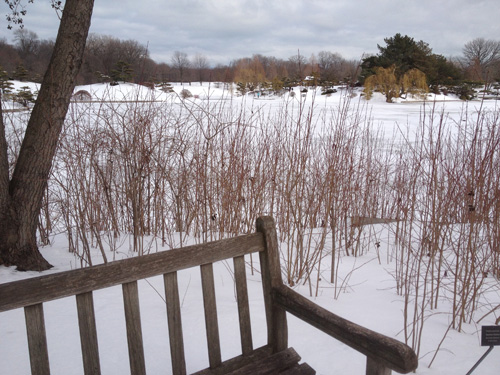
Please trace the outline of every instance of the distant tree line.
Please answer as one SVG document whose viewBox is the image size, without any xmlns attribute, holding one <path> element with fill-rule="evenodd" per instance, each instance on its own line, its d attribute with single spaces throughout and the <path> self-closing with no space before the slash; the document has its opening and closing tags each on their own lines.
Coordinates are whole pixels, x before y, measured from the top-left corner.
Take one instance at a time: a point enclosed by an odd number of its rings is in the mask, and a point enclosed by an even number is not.
<svg viewBox="0 0 500 375">
<path fill-rule="evenodd" d="M 441 55 L 435 54 L 427 43 L 400 34 L 384 39 L 386 46 L 378 45 L 379 54 L 365 57 L 360 61 L 344 59 L 340 54 L 328 51 L 322 51 L 307 57 L 298 52 L 287 59 L 257 54 L 250 57 L 236 59 L 227 64 L 210 65 L 208 58 L 200 53 L 190 56 L 180 51 L 174 51 L 169 62 L 157 63 L 150 57 L 148 47 L 134 40 L 123 40 L 105 35 L 91 34 L 88 38 L 82 67 L 77 78 L 77 85 L 104 82 L 164 83 L 169 82 L 234 82 L 238 84 L 238 89 L 243 92 L 266 89 L 276 91 L 302 84 L 321 85 L 327 88 L 340 84 L 352 85 L 359 84 L 368 86 L 367 96 L 374 91 L 382 91 L 390 102 L 393 97 L 411 95 L 420 91 L 459 90 L 466 96 L 469 83 L 494 83 L 500 81 L 500 41 L 487 40 L 479 38 L 464 44 L 463 56 L 448 59 Z M 52 40 L 40 40 L 36 33 L 23 28 L 15 31 L 14 46 L 0 39 L 0 81 L 4 82 L 9 79 L 40 82 L 48 65 L 54 44 Z"/>
<path fill-rule="evenodd" d="M 204 82 L 208 81 L 227 82 L 239 81 L 249 88 L 266 83 L 272 86 L 273 82 L 275 87 L 291 85 L 302 80 L 307 76 L 313 75 L 319 80 L 333 84 L 357 79 L 359 62 L 347 60 L 337 53 L 325 51 L 307 58 L 299 52 L 288 59 L 282 59 L 260 55 L 234 60 L 228 64 L 211 66 L 207 57 L 199 53 L 192 56 L 180 51 L 174 51 L 169 62 L 158 63 L 150 58 L 148 47 L 134 40 L 123 40 L 105 35 L 91 34 L 88 38 L 85 52 L 84 61 L 78 77 L 78 84 L 87 84 L 99 82 L 116 82 L 123 81 L 139 83 L 152 82 Z M 50 40 L 40 40 L 36 33 L 23 28 L 15 31 L 14 45 L 9 44 L 4 40 L 0 40 L 0 65 L 9 79 L 40 82 L 49 62 L 54 42 Z"/>
</svg>

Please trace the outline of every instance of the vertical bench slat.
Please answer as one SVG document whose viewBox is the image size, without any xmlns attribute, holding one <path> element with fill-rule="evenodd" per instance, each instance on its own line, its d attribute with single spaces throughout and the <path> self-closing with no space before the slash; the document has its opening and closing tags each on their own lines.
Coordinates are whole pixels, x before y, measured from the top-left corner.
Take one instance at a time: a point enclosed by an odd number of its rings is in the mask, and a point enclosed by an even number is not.
<svg viewBox="0 0 500 375">
<path fill-rule="evenodd" d="M 81 344 L 84 370 L 85 375 L 100 375 L 101 373 L 98 346 L 93 297 L 93 292 L 86 292 L 75 296 L 76 297 Z"/>
<path fill-rule="evenodd" d="M 202 287 L 204 306 L 207 338 L 209 359 L 210 368 L 215 368 L 221 364 L 221 354 L 219 332 L 218 326 L 216 302 L 213 269 L 212 263 L 200 265 L 201 273 Z"/>
<path fill-rule="evenodd" d="M 249 309 L 248 294 L 246 278 L 246 272 L 244 256 L 241 256 L 233 258 L 235 278 L 237 296 L 239 320 L 242 350 L 242 355 L 249 355 L 253 351 L 253 347 L 251 327 L 250 311 Z"/>
<path fill-rule="evenodd" d="M 282 285 L 281 270 L 280 265 L 278 241 L 274 222 L 271 217 L 258 217 L 256 225 L 257 232 L 263 233 L 265 242 L 266 250 L 259 253 L 262 272 L 262 280 L 268 330 L 268 344 L 272 346 L 274 352 L 278 352 L 284 350 L 288 347 L 288 334 L 286 314 L 285 310 L 273 302 L 272 289 Z"/>
<path fill-rule="evenodd" d="M 186 369 L 182 327 L 179 294 L 178 287 L 177 272 L 171 272 L 173 273 L 164 274 L 164 282 L 167 310 L 167 314 L 169 334 L 170 346 L 172 365 L 172 371 L 173 375 L 186 375 Z"/>
<path fill-rule="evenodd" d="M 146 375 L 143 344 L 141 324 L 137 281 L 130 282 L 122 284 L 126 325 L 128 346 L 129 350 L 129 357 L 131 373 L 135 375 Z"/>
<path fill-rule="evenodd" d="M 41 375 L 49 375 L 50 373 L 49 361 L 46 336 L 43 309 L 43 304 L 38 304 L 24 307 L 28 342 L 30 358 L 31 370 L 32 374 Z"/>
</svg>

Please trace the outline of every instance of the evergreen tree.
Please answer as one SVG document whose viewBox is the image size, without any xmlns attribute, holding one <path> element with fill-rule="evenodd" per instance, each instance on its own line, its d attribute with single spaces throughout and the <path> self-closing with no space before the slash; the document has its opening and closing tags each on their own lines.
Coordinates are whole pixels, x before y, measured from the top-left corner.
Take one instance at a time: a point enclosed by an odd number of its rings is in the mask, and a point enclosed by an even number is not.
<svg viewBox="0 0 500 375">
<path fill-rule="evenodd" d="M 435 54 L 431 56 L 431 63 L 429 69 L 425 74 L 426 74 L 429 85 L 451 85 L 457 83 L 463 79 L 463 75 L 459 68 L 451 62 L 447 60 L 444 56 Z"/>
<path fill-rule="evenodd" d="M 429 58 L 432 54 L 432 50 L 427 43 L 421 41 L 417 42 L 412 38 L 408 36 L 402 36 L 398 33 L 393 37 L 384 39 L 386 46 L 384 47 L 378 45 L 379 52 L 379 61 L 381 66 L 385 67 L 393 65 L 395 66 L 395 73 L 397 77 L 401 77 L 410 70 L 415 68 L 425 72 L 427 70 L 429 63 Z"/>
<path fill-rule="evenodd" d="M 132 68 L 131 68 L 130 64 L 122 60 L 119 60 L 115 65 L 115 69 L 111 71 L 111 77 L 114 82 L 130 82 L 132 78 L 133 72 Z"/>
<path fill-rule="evenodd" d="M 26 81 L 28 76 L 28 72 L 25 68 L 23 64 L 18 64 L 14 72 L 14 78 L 17 80 L 22 81 Z"/>
<path fill-rule="evenodd" d="M 14 99 L 15 101 L 25 107 L 28 107 L 29 102 L 30 103 L 34 103 L 35 101 L 35 97 L 31 90 L 29 86 L 24 86 L 20 88 L 20 90 L 15 94 Z"/>
<path fill-rule="evenodd" d="M 12 91 L 13 86 L 12 82 L 9 81 L 8 73 L 7 72 L 3 70 L 2 66 L 0 66 L 0 91 L 5 94 L 7 93 L 11 93 Z"/>
<path fill-rule="evenodd" d="M 428 84 L 444 84 L 456 81 L 461 78 L 461 74 L 455 66 L 440 55 L 433 54 L 431 49 L 428 44 L 422 41 L 416 41 L 412 38 L 408 36 L 403 36 L 398 33 L 393 37 L 384 39 L 386 46 L 382 46 L 378 45 L 379 54 L 365 58 L 362 63 L 361 81 L 365 81 L 370 76 L 374 74 L 377 67 L 388 68 L 394 65 L 394 74 L 399 81 L 407 72 L 413 69 L 417 69 L 423 73 L 427 78 Z"/>
<path fill-rule="evenodd" d="M 272 81 L 271 85 L 274 92 L 277 93 L 281 92 L 283 90 L 284 86 L 283 80 L 282 80 L 277 77 L 275 77 Z"/>
</svg>

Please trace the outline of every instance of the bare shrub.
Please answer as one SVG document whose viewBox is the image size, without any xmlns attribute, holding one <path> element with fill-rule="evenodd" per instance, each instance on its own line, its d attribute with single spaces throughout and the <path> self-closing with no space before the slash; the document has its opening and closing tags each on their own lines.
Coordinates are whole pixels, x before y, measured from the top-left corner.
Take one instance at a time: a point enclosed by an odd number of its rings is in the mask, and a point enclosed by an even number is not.
<svg viewBox="0 0 500 375">
<path fill-rule="evenodd" d="M 252 232 L 256 216 L 267 214 L 275 217 L 281 245 L 284 278 L 290 285 L 307 284 L 311 295 L 317 295 L 321 284 L 332 289 L 334 299 L 347 287 L 349 276 L 342 278 L 337 269 L 343 257 L 360 257 L 375 248 L 380 264 L 380 233 L 364 223 L 376 220 L 389 229 L 387 263 L 394 278 L 396 292 L 402 297 L 405 341 L 419 351 L 425 321 L 445 302 L 450 305 L 450 329 L 463 330 L 463 324 L 474 322 L 480 309 L 484 317 L 496 313 L 498 307 L 484 298 L 484 293 L 499 290 L 500 260 L 500 154 L 499 111 L 480 110 L 472 115 L 465 105 L 461 120 L 453 123 L 432 104 L 423 106 L 417 137 L 404 140 L 388 139 L 373 124 L 368 109 L 348 96 L 335 109 L 325 110 L 291 98 L 282 100 L 278 109 L 269 110 L 246 103 L 235 104 L 232 100 L 180 101 L 171 97 L 172 102 L 72 103 L 53 169 L 40 219 L 40 238 L 47 242 L 54 233 L 67 233 L 70 250 L 83 265 L 92 265 L 91 249 L 97 247 L 106 262 L 106 248 L 140 254 L 153 250 L 152 245 L 157 239 L 164 245 L 183 245 L 187 235 L 201 242 Z M 11 156 L 19 146 L 24 122 L 23 113 L 8 113 L 5 120 Z M 123 237 L 127 233 L 131 239 L 128 249 Z"/>
</svg>

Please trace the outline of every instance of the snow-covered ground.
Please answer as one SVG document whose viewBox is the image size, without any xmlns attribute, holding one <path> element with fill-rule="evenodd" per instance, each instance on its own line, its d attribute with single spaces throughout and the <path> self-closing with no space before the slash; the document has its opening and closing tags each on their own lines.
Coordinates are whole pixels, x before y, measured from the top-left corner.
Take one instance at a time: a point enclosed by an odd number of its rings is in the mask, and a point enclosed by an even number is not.
<svg viewBox="0 0 500 375">
<path fill-rule="evenodd" d="M 403 298 L 395 293 L 394 262 L 389 262 L 386 253 L 386 242 L 378 250 L 374 247 L 361 257 L 342 257 L 339 273 L 343 284 L 336 289 L 328 282 L 330 271 L 325 265 L 318 294 L 312 300 L 336 314 L 372 329 L 403 341 Z M 491 325 L 494 321 L 493 315 L 478 324 L 465 324 L 462 334 L 452 330 L 445 335 L 451 318 L 446 312 L 450 301 L 442 300 L 442 306 L 425 322 L 422 347 L 417 374 L 465 374 L 488 348 L 480 347 L 480 325 Z M 366 357 L 289 315 L 289 344 L 320 374 L 364 374 Z M 115 287 L 94 293 L 100 354 L 103 374 L 128 374 L 129 369 L 121 288 Z M 79 340 L 75 298 L 66 298 L 44 304 L 51 365 L 54 374 L 74 375 L 83 373 Z M 163 281 L 160 276 L 139 282 L 144 341 L 148 374 L 161 374 L 170 371 L 168 334 L 163 296 Z M 179 272 L 179 288 L 181 297 L 186 356 L 188 372 L 193 372 L 208 366 L 199 268 Z M 230 262 L 215 264 L 214 270 L 223 358 L 228 359 L 240 354 L 238 323 L 235 294 Z M 29 374 L 29 366 L 23 309 L 0 313 L 0 350 L 3 360 L 1 374 Z M 265 320 L 259 272 L 252 275 L 248 266 L 248 286 L 255 347 L 265 344 Z M 78 267 L 79 261 L 67 251 L 66 238 L 61 235 L 53 238 L 53 244 L 42 249 L 42 253 L 54 266 L 47 274 Z M 477 369 L 476 374 L 496 375 L 500 366 L 500 358 L 494 350 Z M 1 267 L 0 280 L 4 282 L 37 276 L 36 272 L 18 273 L 12 268 Z M 387 225 L 378 224 L 371 229 L 380 232 L 380 238 L 386 237 Z M 304 295 L 309 297 L 309 289 L 306 284 L 295 288 Z M 431 368 L 427 368 L 443 337 L 443 342 Z M 124 249 L 117 257 L 133 256 Z M 500 300 L 499 295 L 489 295 L 490 299 Z M 323 263 L 328 266 L 330 259 L 326 256 Z M 92 259 L 100 259 L 97 250 Z M 490 278 L 487 282 L 496 283 L 496 279 Z"/>
<path fill-rule="evenodd" d="M 390 238 L 389 224 L 376 224 L 372 228 L 382 240 L 379 248 L 372 246 L 362 257 L 340 257 L 339 276 L 341 284 L 336 287 L 329 283 L 329 256 L 325 258 L 317 297 L 310 297 L 317 303 L 337 314 L 382 333 L 403 341 L 403 298 L 395 293 L 394 264 L 388 255 Z M 449 314 L 451 298 L 443 295 L 439 308 L 429 315 L 423 327 L 423 337 L 417 374 L 465 374 L 488 348 L 480 346 L 481 325 L 493 325 L 500 312 L 489 315 L 478 324 L 464 324 L 463 332 L 447 331 L 451 318 Z M 195 103 L 210 100 L 231 100 L 237 103 L 244 102 L 253 109 L 271 110 L 289 99 L 327 111 L 335 110 L 348 93 L 343 89 L 328 97 L 310 89 L 305 97 L 298 94 L 292 99 L 287 92 L 284 97 L 270 96 L 257 98 L 252 96 L 239 96 L 220 85 L 173 85 L 175 93 L 166 93 L 129 84 L 114 86 L 104 84 L 78 87 L 74 91 L 87 90 L 93 101 L 166 100 L 182 103 L 179 92 L 187 88 L 194 96 L 187 100 Z M 358 93 L 352 102 L 363 107 L 372 119 L 373 125 L 379 127 L 389 137 L 401 131 L 411 133 L 419 123 L 421 116 L 428 115 L 434 107 L 436 114 L 442 113 L 451 121 L 459 122 L 462 112 L 474 113 L 482 106 L 490 110 L 498 109 L 498 102 L 494 101 L 464 103 L 452 97 L 433 96 L 425 103 L 409 100 L 388 105 L 379 94 L 367 103 Z M 320 374 L 364 374 L 365 357 L 291 316 L 289 320 L 289 344 Z M 75 300 L 71 297 L 45 304 L 45 314 L 51 365 L 55 374 L 79 374 L 83 372 L 79 340 Z M 120 287 L 95 292 L 95 305 L 103 374 L 129 374 L 123 307 Z M 154 278 L 139 283 L 147 369 L 150 374 L 169 373 L 169 354 L 164 302 L 161 295 L 163 288 L 161 278 Z M 180 271 L 179 278 L 188 371 L 192 372 L 208 366 L 204 326 L 199 269 Z M 23 310 L 0 313 L 0 375 L 30 374 Z M 223 358 L 230 358 L 239 354 L 238 318 L 230 264 L 218 263 L 214 268 Z M 42 248 L 42 253 L 54 267 L 49 272 L 57 272 L 79 267 L 79 262 L 68 250 L 67 238 L 63 235 L 53 237 L 51 245 Z M 260 323 L 264 321 L 261 286 L 259 274 L 249 275 L 249 290 L 255 348 L 265 343 L 265 331 Z M 500 373 L 500 348 L 496 348 L 473 374 L 495 375 Z M 18 273 L 12 268 L 0 267 L 0 283 L 37 276 L 34 272 Z M 127 247 L 130 241 L 124 240 L 120 253 L 108 254 L 108 259 L 133 256 Z M 500 297 L 497 293 L 485 294 L 489 306 L 500 305 Z M 310 296 L 308 284 L 294 287 L 305 296 Z M 499 282 L 491 276 L 485 281 L 494 284 Z M 92 258 L 96 263 L 100 256 L 97 250 Z M 439 347 L 438 352 L 430 368 L 428 367 Z"/>
</svg>

